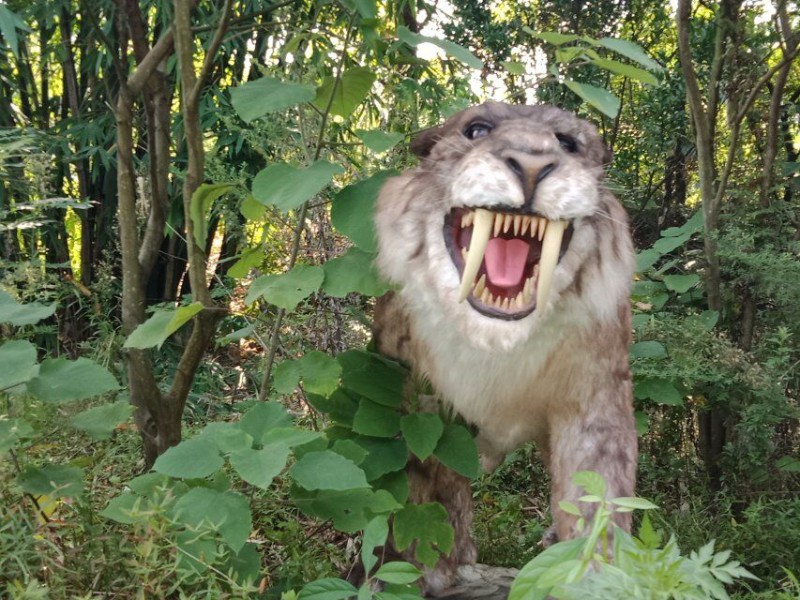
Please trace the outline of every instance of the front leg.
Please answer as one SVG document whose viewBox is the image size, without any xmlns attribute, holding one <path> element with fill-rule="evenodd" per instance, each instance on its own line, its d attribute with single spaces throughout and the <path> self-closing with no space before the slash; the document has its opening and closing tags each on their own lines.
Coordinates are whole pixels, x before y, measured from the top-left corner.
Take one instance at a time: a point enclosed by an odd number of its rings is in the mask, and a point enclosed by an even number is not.
<svg viewBox="0 0 800 600">
<path fill-rule="evenodd" d="M 594 471 L 602 475 L 606 482 L 606 498 L 628 497 L 634 494 L 638 441 L 631 404 L 619 395 L 617 390 L 617 399 L 612 395 L 596 394 L 592 401 L 583 404 L 584 410 L 572 416 L 566 415 L 551 421 L 548 447 L 545 453 L 552 480 L 551 510 L 553 515 L 555 531 L 559 540 L 567 540 L 581 535 L 585 532 L 577 529 L 577 517 L 569 514 L 559 508 L 559 502 L 567 500 L 579 507 L 588 524 L 591 520 L 598 505 L 578 501 L 586 492 L 571 481 L 576 471 Z M 613 523 L 630 532 L 631 513 L 613 513 Z"/>
</svg>

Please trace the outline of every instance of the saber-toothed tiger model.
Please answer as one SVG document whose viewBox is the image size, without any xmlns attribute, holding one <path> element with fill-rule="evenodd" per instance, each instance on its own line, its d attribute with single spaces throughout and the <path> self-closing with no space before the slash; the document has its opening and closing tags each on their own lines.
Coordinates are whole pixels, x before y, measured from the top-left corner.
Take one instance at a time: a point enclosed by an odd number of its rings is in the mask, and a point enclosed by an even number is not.
<svg viewBox="0 0 800 600">
<path fill-rule="evenodd" d="M 559 509 L 559 500 L 576 501 L 585 493 L 571 482 L 575 471 L 593 470 L 606 477 L 608 498 L 633 495 L 637 450 L 628 355 L 630 335 L 629 289 L 633 270 L 633 251 L 625 211 L 604 185 L 604 167 L 610 156 L 593 125 L 555 107 L 487 103 L 456 114 L 441 126 L 424 132 L 411 143 L 421 162 L 417 167 L 387 181 L 380 195 L 375 219 L 379 241 L 378 267 L 399 290 L 381 299 L 376 309 L 375 330 L 378 351 L 409 363 L 415 375 L 430 382 L 439 398 L 476 428 L 483 467 L 492 470 L 509 451 L 534 440 L 552 477 L 551 507 L 558 540 L 579 536 L 576 517 Z M 453 552 L 425 575 L 426 589 L 434 592 L 450 585 L 458 564 L 474 562 L 477 555 L 469 534 L 472 513 L 469 481 L 431 460 L 409 467 L 412 501 L 441 503 L 447 508 L 456 536 Z M 613 517 L 619 526 L 630 528 L 629 515 L 622 513 Z M 582 505 L 588 516 L 592 506 Z"/>
</svg>

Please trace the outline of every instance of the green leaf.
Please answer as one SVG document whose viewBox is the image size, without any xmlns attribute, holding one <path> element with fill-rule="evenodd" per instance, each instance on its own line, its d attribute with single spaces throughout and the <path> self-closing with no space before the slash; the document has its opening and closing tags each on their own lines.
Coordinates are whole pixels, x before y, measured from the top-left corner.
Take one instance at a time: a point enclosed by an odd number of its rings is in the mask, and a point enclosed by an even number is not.
<svg viewBox="0 0 800 600">
<path fill-rule="evenodd" d="M 363 18 L 368 20 L 373 19 L 377 16 L 377 11 L 376 0 L 355 0 L 355 4 L 357 11 Z"/>
<path fill-rule="evenodd" d="M 667 356 L 666 348 L 660 342 L 654 341 L 644 341 L 633 344 L 630 349 L 630 356 L 634 358 L 663 358 Z"/>
<path fill-rule="evenodd" d="M 686 233 L 676 237 L 663 237 L 654 243 L 652 247 L 653 249 L 661 254 L 666 254 L 684 245 L 690 238 L 692 234 Z"/>
<path fill-rule="evenodd" d="M 246 277 L 252 268 L 259 266 L 264 260 L 264 251 L 262 247 L 258 247 L 245 249 L 240 255 L 239 259 L 227 270 L 227 275 L 233 278 L 238 279 Z"/>
<path fill-rule="evenodd" d="M 230 464 L 243 480 L 261 489 L 265 490 L 269 488 L 273 480 L 283 469 L 286 465 L 290 451 L 288 446 L 276 444 L 258 450 L 247 448 L 232 452 L 229 457 Z"/>
<path fill-rule="evenodd" d="M 648 433 L 650 429 L 649 416 L 646 412 L 642 411 L 635 411 L 634 414 L 636 431 L 638 436 L 643 436 Z"/>
<path fill-rule="evenodd" d="M 307 492 L 298 488 L 293 491 L 293 496 L 295 504 L 308 514 L 325 520 L 332 519 L 335 529 L 348 533 L 353 533 L 366 527 L 373 518 L 378 515 L 386 515 L 402 507 L 389 492 L 382 490 L 374 491 L 368 488 L 342 491 Z M 305 494 L 311 497 L 305 497 L 298 494 Z"/>
<path fill-rule="evenodd" d="M 374 554 L 374 548 L 385 545 L 388 535 L 388 519 L 384 516 L 378 516 L 371 520 L 364 530 L 362 538 L 361 553 L 361 558 L 364 569 L 365 575 L 369 576 L 378 559 Z"/>
<path fill-rule="evenodd" d="M 301 446 L 322 438 L 323 434 L 319 432 L 305 430 L 292 427 L 279 427 L 268 430 L 261 438 L 261 443 L 264 447 L 278 445 L 290 448 Z"/>
<path fill-rule="evenodd" d="M 322 267 L 316 266 L 298 265 L 286 273 L 279 275 L 266 275 L 258 278 L 252 282 L 245 299 L 246 304 L 252 304 L 257 298 L 262 297 L 268 302 L 288 311 L 294 310 L 298 304 L 320 288 L 325 276 Z"/>
<path fill-rule="evenodd" d="M 188 305 L 174 308 L 157 309 L 148 320 L 141 324 L 130 334 L 125 342 L 124 347 L 144 349 L 156 346 L 160 348 L 164 341 L 190 320 L 198 313 L 203 310 L 203 305 L 199 301 Z"/>
<path fill-rule="evenodd" d="M 458 473 L 471 479 L 477 478 L 480 472 L 480 465 L 478 451 L 473 437 L 465 427 L 457 424 L 448 424 L 445 428 L 437 445 L 434 454 L 441 462 Z"/>
<path fill-rule="evenodd" d="M 619 497 L 610 501 L 616 506 L 635 510 L 646 510 L 657 509 L 658 506 L 646 499 L 637 497 Z"/>
<path fill-rule="evenodd" d="M 317 161 L 305 168 L 299 168 L 283 163 L 275 163 L 260 171 L 254 179 L 252 186 L 253 197 L 259 202 L 267 206 L 273 205 L 284 212 L 298 208 L 304 203 L 321 192 L 326 186 L 330 184 L 334 176 L 345 172 L 341 166 L 324 161 Z"/>
<path fill-rule="evenodd" d="M 397 584 L 409 584 L 418 580 L 422 575 L 421 571 L 411 564 L 406 562 L 396 561 L 392 561 L 383 564 L 374 575 L 374 578 L 388 583 Z"/>
<path fill-rule="evenodd" d="M 189 479 L 206 477 L 222 468 L 224 462 L 214 441 L 210 436 L 197 436 L 168 449 L 165 453 L 158 457 L 153 467 L 156 472 L 178 478 Z"/>
<path fill-rule="evenodd" d="M 619 111 L 620 105 L 619 99 L 603 88 L 584 83 L 580 83 L 566 78 L 563 82 L 569 89 L 590 105 L 605 115 L 612 119 L 616 118 Z"/>
<path fill-rule="evenodd" d="M 567 541 L 556 543 L 543 551 L 521 569 L 514 581 L 507 600 L 544 600 L 549 594 L 551 589 L 547 587 L 540 587 L 540 581 L 542 576 L 555 566 L 574 559 L 579 556 L 586 540 L 579 538 L 575 538 Z"/>
<path fill-rule="evenodd" d="M 373 263 L 374 256 L 355 247 L 351 247 L 344 255 L 327 261 L 323 266 L 325 278 L 322 288 L 330 296 L 342 298 L 350 293 L 355 292 L 374 297 L 380 296 L 390 290 L 390 285 L 381 279 Z"/>
<path fill-rule="evenodd" d="M 251 435 L 254 440 L 261 442 L 265 435 L 274 429 L 292 427 L 294 423 L 284 407 L 279 402 L 262 402 L 255 405 L 244 414 L 239 421 L 238 426 L 241 430 Z"/>
<path fill-rule="evenodd" d="M 409 504 L 395 515 L 393 523 L 393 532 L 395 544 L 398 550 L 402 551 L 408 549 L 416 540 L 415 558 L 432 569 L 438 560 L 440 554 L 448 554 L 452 548 L 454 537 L 453 527 L 449 524 L 446 511 L 442 505 L 437 503 L 427 504 Z"/>
<path fill-rule="evenodd" d="M 788 455 L 783 457 L 776 462 L 776 467 L 780 470 L 785 472 L 794 473 L 800 473 L 800 459 Z"/>
<path fill-rule="evenodd" d="M 580 36 L 573 34 L 563 34 L 555 32 L 536 32 L 524 25 L 523 30 L 533 36 L 546 42 L 557 46 L 572 42 L 581 39 Z"/>
<path fill-rule="evenodd" d="M 299 596 L 299 600 L 344 600 L 358 595 L 358 590 L 351 584 L 344 580 L 336 578 L 326 578 L 314 581 L 304 586 L 301 590 Z"/>
<path fill-rule="evenodd" d="M 226 454 L 252 448 L 254 442 L 253 437 L 241 429 L 237 424 L 229 422 L 212 422 L 205 426 L 198 436 L 207 437 L 212 440 L 220 452 Z"/>
<path fill-rule="evenodd" d="M 698 324 L 707 331 L 713 330 L 719 319 L 719 311 L 707 310 L 699 315 L 694 315 L 688 318 L 689 320 Z"/>
<path fill-rule="evenodd" d="M 249 221 L 261 221 L 265 215 L 265 206 L 259 202 L 251 195 L 247 195 L 242 201 L 239 210 L 242 216 Z"/>
<path fill-rule="evenodd" d="M 623 63 L 614 60 L 601 58 L 597 58 L 590 61 L 595 65 L 608 71 L 651 85 L 658 85 L 658 79 L 648 71 Z"/>
<path fill-rule="evenodd" d="M 577 471 L 572 475 L 572 480 L 575 485 L 583 488 L 587 494 L 597 496 L 601 498 L 605 496 L 606 488 L 606 483 L 603 477 L 599 473 L 592 471 Z"/>
<path fill-rule="evenodd" d="M 109 519 L 120 523 L 129 525 L 137 522 L 138 513 L 137 509 L 145 500 L 133 493 L 126 492 L 112 499 L 108 504 L 104 510 L 99 513 L 103 518 Z"/>
<path fill-rule="evenodd" d="M 650 269 L 658 260 L 663 255 L 653 248 L 640 251 L 636 256 L 636 273 L 642 273 Z"/>
<path fill-rule="evenodd" d="M 3 367 L 0 371 L 0 392 L 7 390 L 29 381 L 37 375 L 40 366 L 36 364 L 37 354 L 35 346 L 26 340 L 13 340 L 0 345 L 0 363 Z"/>
<path fill-rule="evenodd" d="M 237 113 L 244 121 L 248 123 L 269 113 L 278 112 L 305 102 L 313 101 L 315 94 L 315 87 L 305 84 L 286 83 L 270 77 L 263 77 L 260 79 L 242 84 L 230 90 L 232 104 Z"/>
<path fill-rule="evenodd" d="M 229 491 L 218 491 L 208 488 L 198 487 L 190 490 L 177 500 L 174 509 L 175 515 L 179 522 L 196 529 L 202 525 L 210 527 L 219 533 L 223 540 L 237 553 L 244 545 L 252 529 L 252 519 L 247 498 L 241 494 Z"/>
<path fill-rule="evenodd" d="M 664 278 L 664 282 L 668 289 L 680 293 L 684 293 L 701 281 L 699 275 L 695 274 L 690 274 L 688 275 L 666 275 Z"/>
<path fill-rule="evenodd" d="M 379 192 L 388 178 L 397 175 L 396 171 L 388 170 L 379 172 L 366 179 L 346 187 L 336 194 L 333 200 L 331 211 L 331 221 L 336 230 L 350 238 L 355 245 L 366 252 L 373 253 L 377 251 L 377 245 L 372 217 Z"/>
<path fill-rule="evenodd" d="M 381 130 L 359 130 L 355 132 L 357 137 L 362 140 L 366 147 L 374 152 L 379 154 L 389 150 L 398 144 L 406 136 L 402 133 L 398 132 L 389 132 Z"/>
<path fill-rule="evenodd" d="M 661 72 L 664 69 L 655 61 L 637 44 L 628 40 L 606 37 L 597 41 L 600 45 L 626 57 L 638 63 L 648 70 Z"/>
<path fill-rule="evenodd" d="M 355 351 L 342 353 L 336 358 L 343 365 L 342 380 L 344 387 L 358 394 L 385 406 L 397 408 L 402 404 L 406 373 L 403 369 L 368 353 Z M 352 360 L 352 364 L 346 363 Z"/>
<path fill-rule="evenodd" d="M 190 216 L 193 222 L 194 238 L 199 248 L 204 249 L 206 245 L 207 232 L 208 228 L 208 218 L 214 201 L 235 187 L 230 184 L 211 184 L 203 183 L 197 188 L 192 196 L 190 203 Z"/>
<path fill-rule="evenodd" d="M 111 404 L 107 404 L 88 409 L 77 414 L 70 418 L 71 425 L 77 429 L 86 432 L 93 440 L 102 440 L 110 438 L 113 431 L 122 423 L 126 422 L 134 412 L 134 408 L 128 400 L 124 399 Z"/>
<path fill-rule="evenodd" d="M 400 416 L 395 409 L 381 405 L 362 397 L 359 404 L 359 407 L 354 417 L 353 424 L 353 431 L 360 434 L 369 436 L 390 438 L 395 436 L 400 430 Z"/>
<path fill-rule="evenodd" d="M 274 376 L 274 383 L 276 391 L 281 394 L 292 394 L 302 378 L 306 391 L 324 396 L 328 396 L 337 389 L 342 368 L 335 358 L 325 353 L 317 351 L 307 353 L 299 359 L 285 361 L 276 366 Z"/>
<path fill-rule="evenodd" d="M 414 413 L 401 417 L 401 430 L 410 450 L 421 460 L 427 459 L 434 451 L 444 431 L 444 425 L 439 415 L 431 413 Z"/>
<path fill-rule="evenodd" d="M 360 103 L 365 99 L 375 81 L 376 75 L 372 69 L 365 67 L 355 67 L 343 72 L 337 84 L 335 77 L 330 76 L 324 78 L 322 83 L 316 92 L 316 96 L 313 103 L 320 111 L 324 112 L 330 103 L 330 113 L 345 118 L 349 117 Z"/>
<path fill-rule="evenodd" d="M 366 474 L 368 481 L 372 481 L 386 474 L 401 470 L 405 467 L 408 459 L 408 452 L 406 444 L 402 440 L 394 439 L 365 437 L 363 436 L 355 439 L 356 443 L 367 451 L 367 455 L 359 466 Z"/>
<path fill-rule="evenodd" d="M 0 4 L 0 34 L 8 47 L 16 57 L 19 57 L 18 39 L 17 30 L 25 32 L 30 32 L 31 30 L 21 18 L 17 14 L 13 12 L 4 4 Z"/>
<path fill-rule="evenodd" d="M 651 377 L 636 378 L 634 390 L 636 399 L 644 399 L 649 398 L 660 404 L 677 406 L 683 404 L 683 396 L 674 385 L 671 381 L 659 378 Z"/>
<path fill-rule="evenodd" d="M 57 307 L 56 303 L 46 305 L 35 302 L 20 304 L 11 296 L 4 291 L 0 289 L 0 323 L 6 323 L 15 326 L 22 326 L 34 324 L 53 315 Z"/>
<path fill-rule="evenodd" d="M 62 403 L 89 398 L 119 389 L 119 385 L 113 375 L 100 365 L 86 358 L 79 358 L 73 362 L 59 357 L 58 359 L 45 359 L 40 366 L 38 376 L 27 383 L 27 390 L 39 399 L 46 402 Z"/>
<path fill-rule="evenodd" d="M 526 72 L 526 67 L 523 63 L 511 61 L 501 61 L 501 66 L 509 73 L 513 75 L 524 75 Z"/>
<path fill-rule="evenodd" d="M 15 447 L 20 440 L 33 437 L 35 433 L 30 424 L 26 421 L 22 419 L 8 419 L 4 416 L 0 416 L 0 457 L 9 450 Z"/>
<path fill-rule="evenodd" d="M 411 31 L 407 28 L 403 26 L 398 26 L 397 31 L 398 39 L 411 47 L 415 47 L 422 43 L 430 43 L 442 49 L 448 56 L 461 62 L 473 69 L 479 70 L 483 69 L 483 62 L 479 59 L 469 50 L 451 41 L 418 34 Z"/>
<path fill-rule="evenodd" d="M 29 466 L 19 475 L 18 481 L 22 490 L 35 496 L 44 495 L 54 498 L 60 498 L 64 497 L 75 498 L 83 495 L 83 470 L 77 467 L 65 465 L 47 465 L 40 468 Z"/>
<path fill-rule="evenodd" d="M 682 236 L 685 234 L 693 234 L 702 230 L 704 221 L 702 210 L 698 210 L 690 219 L 681 226 L 668 228 L 661 232 L 661 237 L 673 237 Z"/>
<path fill-rule="evenodd" d="M 303 488 L 309 490 L 345 490 L 369 487 L 363 470 L 351 461 L 333 451 L 328 450 L 319 452 L 312 452 L 305 455 L 290 469 L 289 474 Z"/>
</svg>

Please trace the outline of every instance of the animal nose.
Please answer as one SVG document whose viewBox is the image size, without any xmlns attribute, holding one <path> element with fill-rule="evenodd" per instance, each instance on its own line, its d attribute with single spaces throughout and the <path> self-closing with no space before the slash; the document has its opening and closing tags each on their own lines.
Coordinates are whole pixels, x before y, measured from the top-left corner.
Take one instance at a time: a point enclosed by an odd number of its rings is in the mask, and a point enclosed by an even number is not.
<svg viewBox="0 0 800 600">
<path fill-rule="evenodd" d="M 501 156 L 509 170 L 516 175 L 522 185 L 526 206 L 532 203 L 537 185 L 558 167 L 558 158 L 550 154 L 531 153 L 514 150 L 503 150 Z"/>
</svg>

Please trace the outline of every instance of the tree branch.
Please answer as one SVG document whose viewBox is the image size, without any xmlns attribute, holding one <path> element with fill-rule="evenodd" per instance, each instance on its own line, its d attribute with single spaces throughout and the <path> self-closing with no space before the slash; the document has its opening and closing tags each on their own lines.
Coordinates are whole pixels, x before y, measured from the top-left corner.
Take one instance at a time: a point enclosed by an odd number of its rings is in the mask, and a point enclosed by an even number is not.
<svg viewBox="0 0 800 600">
<path fill-rule="evenodd" d="M 225 0 L 220 19 L 213 38 L 206 52 L 201 70 L 197 76 L 197 81 L 192 89 L 189 97 L 191 102 L 197 103 L 199 100 L 200 93 L 211 71 L 215 57 L 227 30 L 231 14 L 232 4 L 232 0 Z"/>
</svg>

